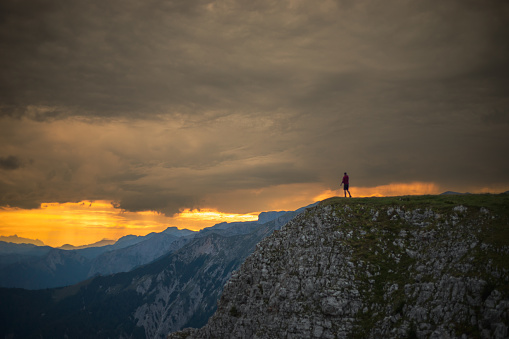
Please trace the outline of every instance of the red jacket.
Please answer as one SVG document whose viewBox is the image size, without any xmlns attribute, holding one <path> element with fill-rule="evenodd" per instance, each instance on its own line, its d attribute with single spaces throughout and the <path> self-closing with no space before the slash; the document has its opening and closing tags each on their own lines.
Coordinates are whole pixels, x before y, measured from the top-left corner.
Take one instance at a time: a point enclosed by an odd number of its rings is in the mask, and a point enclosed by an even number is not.
<svg viewBox="0 0 509 339">
<path fill-rule="evenodd" d="M 349 185 L 349 177 L 348 175 L 344 175 L 343 179 L 342 180 L 342 184 Z"/>
</svg>

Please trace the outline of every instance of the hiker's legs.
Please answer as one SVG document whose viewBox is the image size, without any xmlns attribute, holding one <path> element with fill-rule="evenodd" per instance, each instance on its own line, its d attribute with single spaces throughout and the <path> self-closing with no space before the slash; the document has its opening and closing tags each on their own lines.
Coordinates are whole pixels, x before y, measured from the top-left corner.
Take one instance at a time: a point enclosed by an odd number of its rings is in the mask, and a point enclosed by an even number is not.
<svg viewBox="0 0 509 339">
<path fill-rule="evenodd" d="M 350 196 L 351 198 L 351 195 L 348 189 L 349 198 Z M 345 192 L 345 198 L 346 196 L 346 190 Z"/>
</svg>

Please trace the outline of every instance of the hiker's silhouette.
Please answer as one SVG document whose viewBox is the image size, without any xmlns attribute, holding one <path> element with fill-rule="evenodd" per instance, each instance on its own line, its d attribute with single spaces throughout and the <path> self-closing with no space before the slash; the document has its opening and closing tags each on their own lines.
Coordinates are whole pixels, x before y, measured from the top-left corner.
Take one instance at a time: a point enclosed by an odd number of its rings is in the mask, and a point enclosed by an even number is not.
<svg viewBox="0 0 509 339">
<path fill-rule="evenodd" d="M 345 171 L 341 184 L 339 185 L 344 185 L 343 187 L 345 196 L 346 198 L 347 191 L 349 196 L 351 199 L 351 195 L 349 191 L 349 177 Z"/>
</svg>

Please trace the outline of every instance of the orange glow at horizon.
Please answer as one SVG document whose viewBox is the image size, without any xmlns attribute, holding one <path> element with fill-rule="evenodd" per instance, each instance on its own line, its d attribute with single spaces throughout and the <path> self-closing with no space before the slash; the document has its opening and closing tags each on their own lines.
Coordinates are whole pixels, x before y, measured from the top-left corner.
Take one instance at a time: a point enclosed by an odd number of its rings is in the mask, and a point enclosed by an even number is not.
<svg viewBox="0 0 509 339">
<path fill-rule="evenodd" d="M 433 183 L 417 182 L 413 182 L 411 183 L 394 183 L 372 187 L 356 187 L 349 189 L 353 197 L 378 197 L 389 196 L 412 195 L 418 195 L 439 194 L 440 192 L 439 186 Z M 340 187 L 339 190 L 328 190 L 324 191 L 314 198 L 319 201 L 329 198 L 339 196 L 344 196 L 343 187 Z"/>
<path fill-rule="evenodd" d="M 176 218 L 183 220 L 200 222 L 205 220 L 209 221 L 218 222 L 254 221 L 258 220 L 258 213 L 242 214 L 235 214 L 219 212 L 219 211 L 211 209 L 195 209 L 191 210 L 189 209 L 185 209 L 178 214 Z"/>
<path fill-rule="evenodd" d="M 84 201 L 77 203 L 43 203 L 39 209 L 27 210 L 16 208 L 0 208 L 0 236 L 6 236 L 17 235 L 25 238 L 42 240 L 46 245 L 57 247 L 68 243 L 76 246 L 90 244 L 103 239 L 111 239 L 115 240 L 126 235 L 145 235 L 151 232 L 160 232 L 171 226 L 176 226 L 180 228 L 187 228 L 194 231 L 222 222 L 247 221 L 257 220 L 258 214 L 235 214 L 223 213 L 212 209 L 192 210 L 184 210 L 172 217 L 168 217 L 160 213 L 152 211 L 134 212 L 125 211 L 114 207 L 111 201 Z"/>
<path fill-rule="evenodd" d="M 0 236 L 9 236 L 16 235 L 23 238 L 38 239 L 51 246 L 57 247 L 67 243 L 77 246 L 90 244 L 105 239 L 115 240 L 126 235 L 146 235 L 152 232 L 160 232 L 170 227 L 186 228 L 195 231 L 223 222 L 256 221 L 260 212 L 240 213 L 225 213 L 211 208 L 193 209 L 184 209 L 172 217 L 153 211 L 132 212 L 115 208 L 111 201 L 102 201 L 82 201 L 78 203 L 44 203 L 37 209 L 28 210 L 16 208 L 0 208 Z M 325 190 L 319 185 L 306 184 L 272 188 L 263 194 L 263 205 L 258 202 L 257 209 L 269 207 L 264 210 L 294 210 L 311 203 L 324 200 L 331 197 L 344 197 L 342 186 L 335 190 Z M 411 183 L 394 183 L 372 187 L 351 187 L 350 192 L 354 198 L 390 196 L 439 194 L 444 190 L 436 184 L 428 182 L 413 182 Z M 508 191 L 509 187 L 482 187 L 470 190 L 470 193 L 483 193 Z M 232 202 L 248 195 L 252 196 L 254 192 L 242 192 L 229 198 Z"/>
</svg>

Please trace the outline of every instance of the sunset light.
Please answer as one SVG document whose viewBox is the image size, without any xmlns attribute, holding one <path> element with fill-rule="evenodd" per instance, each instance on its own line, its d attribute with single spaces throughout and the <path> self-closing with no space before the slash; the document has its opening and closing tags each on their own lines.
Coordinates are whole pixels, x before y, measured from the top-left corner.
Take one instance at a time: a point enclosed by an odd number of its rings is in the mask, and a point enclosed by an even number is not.
<svg viewBox="0 0 509 339">
<path fill-rule="evenodd" d="M 258 220 L 258 213 L 246 214 L 234 214 L 224 213 L 214 210 L 209 209 L 195 210 L 185 209 L 176 215 L 176 219 L 183 221 L 194 222 L 205 222 L 203 221 L 218 222 L 216 223 L 223 222 L 254 221 Z"/>
<path fill-rule="evenodd" d="M 350 191 L 353 197 L 378 197 L 389 196 L 412 195 L 418 195 L 437 194 L 441 193 L 439 188 L 435 183 L 415 182 L 410 183 L 394 183 L 372 187 L 352 187 Z M 343 196 L 342 187 L 338 190 L 328 190 L 324 191 L 319 195 L 314 198 L 319 201 L 336 196 Z"/>
<path fill-rule="evenodd" d="M 82 201 L 77 203 L 43 203 L 39 209 L 27 210 L 16 208 L 0 208 L 0 236 L 8 236 L 16 234 L 20 237 L 42 240 L 46 245 L 56 247 L 66 244 L 71 244 L 76 246 L 90 244 L 103 239 L 117 239 L 127 234 L 140 235 L 145 235 L 151 232 L 160 232 L 171 226 L 193 230 L 198 230 L 221 222 L 250 221 L 257 220 L 257 213 L 251 214 L 228 214 L 209 209 L 199 210 L 185 210 L 173 217 L 168 217 L 163 214 L 151 211 L 133 212 L 124 211 L 114 207 L 111 201 Z"/>
<path fill-rule="evenodd" d="M 96 201 L 86 201 L 72 203 L 44 203 L 37 209 L 27 209 L 4 207 L 0 209 L 0 236 L 16 236 L 32 239 L 39 239 L 47 245 L 55 247 L 70 244 L 77 246 L 90 244 L 103 239 L 115 240 L 126 235 L 145 235 L 152 232 L 161 232 L 168 227 L 175 227 L 197 231 L 224 222 L 234 222 L 257 221 L 260 211 L 245 213 L 227 213 L 212 208 L 184 209 L 173 216 L 167 216 L 162 213 L 154 211 L 143 211 L 133 212 L 117 208 L 116 202 L 104 200 Z M 444 190 L 435 183 L 427 182 L 413 182 L 409 183 L 393 183 L 373 187 L 357 186 L 350 187 L 351 195 L 356 198 L 372 197 L 441 194 Z M 279 186 L 280 190 L 287 189 L 285 197 L 271 202 L 272 210 L 293 210 L 311 203 L 333 197 L 344 197 L 342 186 L 335 190 L 320 190 L 318 186 L 308 185 L 298 185 L 298 190 L 292 187 L 284 188 Z M 504 190 L 492 188 L 482 188 L 471 193 L 501 192 Z"/>
</svg>

